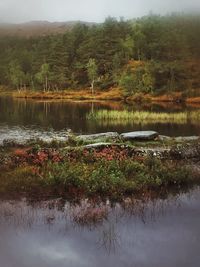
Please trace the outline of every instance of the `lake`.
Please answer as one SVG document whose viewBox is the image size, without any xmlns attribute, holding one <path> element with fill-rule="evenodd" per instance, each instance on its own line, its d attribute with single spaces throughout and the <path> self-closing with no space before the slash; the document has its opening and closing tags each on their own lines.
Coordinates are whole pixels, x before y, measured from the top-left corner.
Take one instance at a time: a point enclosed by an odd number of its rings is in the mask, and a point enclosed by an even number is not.
<svg viewBox="0 0 200 267">
<path fill-rule="evenodd" d="M 123 203 L 111 203 L 107 200 L 104 204 L 83 200 L 78 204 L 73 204 L 61 199 L 48 200 L 39 202 L 25 199 L 6 200 L 0 198 L 0 266 L 5 267 L 102 267 L 184 267 L 197 267 L 200 260 L 200 187 L 175 196 L 169 195 L 167 199 L 158 199 L 146 201 L 125 199 Z M 197 108 L 178 105 L 149 105 L 143 106 L 135 104 L 129 105 L 113 102 L 77 102 L 55 101 L 42 101 L 15 99 L 4 97 L 0 99 L 0 144 L 4 139 L 26 140 L 33 138 L 39 138 L 50 139 L 55 137 L 65 141 L 67 129 L 71 129 L 76 133 L 94 133 L 112 131 L 123 132 L 137 130 L 155 130 L 162 134 L 172 136 L 180 136 L 199 135 L 200 127 L 198 123 L 188 121 L 184 124 L 166 123 L 136 124 L 132 122 L 114 125 L 86 119 L 88 113 L 103 109 L 112 110 L 134 110 L 164 112 L 190 111 Z M 90 216 L 96 213 L 101 214 L 96 222 Z"/>
<path fill-rule="evenodd" d="M 168 199 L 159 199 L 150 201 L 146 203 L 138 201 L 136 205 L 132 204 L 127 200 L 124 205 L 105 203 L 108 210 L 108 216 L 96 225 L 81 225 L 74 220 L 74 212 L 84 210 L 86 203 L 82 202 L 82 206 L 70 204 L 59 199 L 40 202 L 32 202 L 24 200 L 9 201 L 5 200 L 0 200 L 0 266 L 5 267 L 53 267 L 57 266 L 62 267 L 109 267 L 113 266 L 118 267 L 195 267 L 199 266 L 200 258 L 199 252 L 200 248 L 200 188 L 196 189 L 187 193 L 183 193 L 175 197 L 170 195 Z"/>
<path fill-rule="evenodd" d="M 126 105 L 122 103 L 112 102 L 84 102 L 50 101 L 42 101 L 18 99 L 14 99 L 7 97 L 0 97 L 0 142 L 5 139 L 13 139 L 22 140 L 39 137 L 44 138 L 50 138 L 57 137 L 61 140 L 64 140 L 66 136 L 66 130 L 70 128 L 74 133 L 96 133 L 110 131 L 116 131 L 120 133 L 129 131 L 142 130 L 154 130 L 159 132 L 160 134 L 172 136 L 186 136 L 199 135 L 200 129 L 200 124 L 192 122 L 189 119 L 185 124 L 171 123 L 153 123 L 137 124 L 133 122 L 112 124 L 104 121 L 102 122 L 86 119 L 86 116 L 89 112 L 103 109 L 112 110 L 139 110 L 144 111 L 167 112 L 191 111 L 198 108 L 192 107 L 187 107 L 180 105 L 165 104 L 159 105 L 158 104 L 150 105 L 132 104 Z"/>
</svg>

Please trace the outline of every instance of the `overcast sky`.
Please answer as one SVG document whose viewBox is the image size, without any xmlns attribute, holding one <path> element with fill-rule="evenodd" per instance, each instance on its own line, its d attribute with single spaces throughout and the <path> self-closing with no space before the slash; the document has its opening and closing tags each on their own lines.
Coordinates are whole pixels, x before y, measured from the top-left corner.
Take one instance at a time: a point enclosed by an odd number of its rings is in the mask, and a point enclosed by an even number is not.
<svg viewBox="0 0 200 267">
<path fill-rule="evenodd" d="M 109 15 L 119 18 L 121 16 L 125 18 L 133 18 L 142 16 L 147 14 L 151 11 L 154 13 L 164 14 L 176 11 L 200 10 L 200 0 L 0 0 L 0 22 L 13 22 L 17 23 L 35 20 L 61 21 L 78 20 L 101 22 Z"/>
</svg>

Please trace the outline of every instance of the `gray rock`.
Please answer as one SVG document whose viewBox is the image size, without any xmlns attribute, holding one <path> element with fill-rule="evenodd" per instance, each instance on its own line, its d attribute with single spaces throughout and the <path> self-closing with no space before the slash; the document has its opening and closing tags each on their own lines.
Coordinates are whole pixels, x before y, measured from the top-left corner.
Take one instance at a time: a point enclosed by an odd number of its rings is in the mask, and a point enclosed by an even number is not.
<svg viewBox="0 0 200 267">
<path fill-rule="evenodd" d="M 137 148 L 135 149 L 135 153 L 140 156 L 151 156 L 157 158 L 163 159 L 164 157 L 165 159 L 169 158 L 170 154 L 170 149 L 168 148 L 162 148 L 158 147 L 156 148 Z"/>
<path fill-rule="evenodd" d="M 93 144 L 86 145 L 83 147 L 89 149 L 96 148 L 101 148 L 108 147 L 114 145 L 111 143 L 107 143 L 102 142 Z"/>
<path fill-rule="evenodd" d="M 126 141 L 131 140 L 148 141 L 153 140 L 158 137 L 158 133 L 154 131 L 136 131 L 134 132 L 124 133 L 120 135 L 121 138 Z"/>
<path fill-rule="evenodd" d="M 161 141 L 167 141 L 172 140 L 172 138 L 168 136 L 160 135 L 159 135 L 158 139 Z"/>
<path fill-rule="evenodd" d="M 101 133 L 88 135 L 81 135 L 77 136 L 78 141 L 79 140 L 88 141 L 93 141 L 101 139 L 114 139 L 119 138 L 119 134 L 116 132 L 109 132 L 105 133 Z"/>
<path fill-rule="evenodd" d="M 179 148 L 180 147 L 175 147 L 171 148 L 170 155 L 171 153 L 172 158 L 177 159 L 200 159 L 200 144 L 190 145 L 186 144 L 188 145 L 183 146 Z"/>
<path fill-rule="evenodd" d="M 99 143 L 94 143 L 82 146 L 84 148 L 97 148 L 112 147 L 117 147 L 123 149 L 128 149 L 132 150 L 136 148 L 134 147 L 129 145 L 117 143 L 101 142 L 97 142 Z"/>
<path fill-rule="evenodd" d="M 180 142 L 185 142 L 196 141 L 200 140 L 200 137 L 198 136 L 190 136 L 186 137 L 178 137 L 174 138 L 175 141 Z"/>
</svg>

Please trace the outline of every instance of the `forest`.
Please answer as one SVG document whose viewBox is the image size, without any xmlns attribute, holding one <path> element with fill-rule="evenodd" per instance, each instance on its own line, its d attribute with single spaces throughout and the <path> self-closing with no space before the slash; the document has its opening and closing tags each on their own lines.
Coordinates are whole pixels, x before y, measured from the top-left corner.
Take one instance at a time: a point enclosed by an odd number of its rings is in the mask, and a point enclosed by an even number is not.
<svg viewBox="0 0 200 267">
<path fill-rule="evenodd" d="M 154 15 L 150 15 L 137 19 L 130 20 L 118 19 L 108 17 L 104 23 L 88 25 L 83 23 L 78 23 L 71 29 L 62 34 L 57 34 L 45 36 L 24 37 L 14 36 L 0 36 L 0 85 L 17 90 L 31 90 L 52 91 L 72 89 L 77 90 L 91 87 L 94 90 L 104 90 L 116 87 L 122 88 L 124 95 L 128 96 L 137 93 L 143 93 L 162 94 L 168 92 L 176 92 L 180 91 L 192 95 L 200 95 L 200 17 L 193 15 L 173 14 L 165 16 Z"/>
</svg>

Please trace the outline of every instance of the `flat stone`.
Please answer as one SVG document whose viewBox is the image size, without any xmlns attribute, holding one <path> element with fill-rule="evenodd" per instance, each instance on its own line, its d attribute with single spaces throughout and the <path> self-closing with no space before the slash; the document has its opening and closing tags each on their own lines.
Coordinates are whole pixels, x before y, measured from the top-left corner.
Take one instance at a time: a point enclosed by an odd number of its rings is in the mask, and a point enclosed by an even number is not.
<svg viewBox="0 0 200 267">
<path fill-rule="evenodd" d="M 101 148 L 108 147 L 114 145 L 111 143 L 107 143 L 102 142 L 93 144 L 86 145 L 83 147 L 89 149 L 96 148 Z"/>
<path fill-rule="evenodd" d="M 134 132 L 124 133 L 119 136 L 124 140 L 134 140 L 145 141 L 149 141 L 153 140 L 158 137 L 158 133 L 154 131 L 136 131 Z"/>
<path fill-rule="evenodd" d="M 81 135 L 77 136 L 77 139 L 85 141 L 93 141 L 101 139 L 108 139 L 106 138 L 114 139 L 119 138 L 119 134 L 116 132 L 105 132 L 107 133 L 102 133 L 87 135 Z"/>
<path fill-rule="evenodd" d="M 118 143 L 101 142 L 100 142 L 96 143 L 94 143 L 82 146 L 84 148 L 97 148 L 112 147 L 117 147 L 123 149 L 130 149 L 132 150 L 136 148 L 134 147 L 129 145 Z"/>
</svg>

